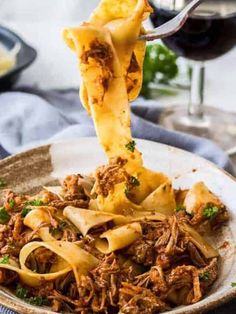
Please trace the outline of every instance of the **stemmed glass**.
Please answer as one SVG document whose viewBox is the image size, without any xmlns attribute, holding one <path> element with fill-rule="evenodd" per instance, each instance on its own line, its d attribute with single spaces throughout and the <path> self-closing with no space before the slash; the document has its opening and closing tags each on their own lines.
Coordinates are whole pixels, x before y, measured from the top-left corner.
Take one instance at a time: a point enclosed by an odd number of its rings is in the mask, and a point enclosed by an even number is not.
<svg viewBox="0 0 236 314">
<path fill-rule="evenodd" d="M 204 106 L 205 70 L 205 62 L 222 56 L 234 47 L 236 43 L 236 0 L 206 0 L 199 6 L 189 18 L 183 28 L 175 34 L 164 39 L 163 42 L 178 55 L 191 60 L 192 65 L 190 98 L 188 106 L 177 106 L 171 107 L 163 112 L 160 122 L 162 125 L 168 128 L 210 138 L 219 144 L 223 149 L 228 149 L 235 145 L 236 141 L 236 115 L 211 107 Z M 155 27 L 159 26 L 171 19 L 185 6 L 191 1 L 189 0 L 149 0 L 155 12 L 151 16 L 151 21 Z M 222 73 L 218 75 L 236 75 L 236 73 Z"/>
</svg>

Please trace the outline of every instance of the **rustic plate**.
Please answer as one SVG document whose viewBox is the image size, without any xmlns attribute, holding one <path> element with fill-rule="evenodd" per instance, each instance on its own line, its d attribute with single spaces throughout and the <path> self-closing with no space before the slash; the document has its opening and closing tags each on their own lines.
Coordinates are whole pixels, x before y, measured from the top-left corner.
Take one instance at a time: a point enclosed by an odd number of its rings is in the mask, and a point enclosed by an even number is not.
<svg viewBox="0 0 236 314">
<path fill-rule="evenodd" d="M 196 182 L 200 180 L 204 181 L 210 189 L 219 196 L 229 209 L 231 217 L 229 224 L 225 227 L 211 240 L 219 250 L 221 255 L 221 266 L 219 278 L 208 295 L 201 301 L 193 305 L 178 308 L 167 313 L 177 314 L 182 313 L 189 314 L 203 312 L 219 305 L 236 297 L 236 288 L 231 288 L 231 282 L 236 282 L 235 240 L 236 236 L 236 183 L 235 179 L 209 162 L 199 157 L 187 152 L 165 145 L 143 140 L 137 140 L 138 147 L 143 153 L 145 165 L 151 169 L 164 172 L 170 176 L 173 180 L 175 187 L 187 188 L 192 186 Z M 98 143 L 96 138 L 81 138 L 76 140 L 61 142 L 27 151 L 0 161 L 0 176 L 6 179 L 12 189 L 23 192 L 30 192 L 35 190 L 42 185 L 50 184 L 68 174 L 75 173 L 89 173 L 94 170 L 96 166 L 101 165 L 107 161 Z M 0 303 L 23 314 L 45 314 L 54 313 L 44 308 L 39 308 L 29 305 L 18 299 L 5 288 L 0 287 Z M 224 245 L 227 241 L 228 245 Z"/>
</svg>

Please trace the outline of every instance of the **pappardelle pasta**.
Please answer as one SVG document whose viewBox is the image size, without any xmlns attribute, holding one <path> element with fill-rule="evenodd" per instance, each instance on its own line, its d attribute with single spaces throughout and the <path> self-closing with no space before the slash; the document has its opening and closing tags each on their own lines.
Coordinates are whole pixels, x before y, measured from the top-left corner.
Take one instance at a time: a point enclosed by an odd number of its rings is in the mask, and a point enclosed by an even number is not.
<svg viewBox="0 0 236 314">
<path fill-rule="evenodd" d="M 63 36 L 67 44 L 77 55 L 83 80 L 80 92 L 81 99 L 85 108 L 92 117 L 99 140 L 108 158 L 108 164 L 97 168 L 94 173 L 88 176 L 77 174 L 68 175 L 59 186 L 42 187 L 40 193 L 33 195 L 20 195 L 9 190 L 5 190 L 0 200 L 0 235 L 1 239 L 0 256 L 0 283 L 9 286 L 18 296 L 30 304 L 50 306 L 53 311 L 87 314 L 92 313 L 154 314 L 168 310 L 174 307 L 198 302 L 215 282 L 218 276 L 219 252 L 205 239 L 205 234 L 212 235 L 216 229 L 228 220 L 228 212 L 221 200 L 208 189 L 204 182 L 198 182 L 187 190 L 175 190 L 171 181 L 165 174 L 155 172 L 144 167 L 142 157 L 131 134 L 129 101 L 133 100 L 138 96 L 142 80 L 142 65 L 145 52 L 145 43 L 138 40 L 139 35 L 145 32 L 142 23 L 152 10 L 146 0 L 102 0 L 87 22 L 76 28 L 65 29 Z"/>
</svg>

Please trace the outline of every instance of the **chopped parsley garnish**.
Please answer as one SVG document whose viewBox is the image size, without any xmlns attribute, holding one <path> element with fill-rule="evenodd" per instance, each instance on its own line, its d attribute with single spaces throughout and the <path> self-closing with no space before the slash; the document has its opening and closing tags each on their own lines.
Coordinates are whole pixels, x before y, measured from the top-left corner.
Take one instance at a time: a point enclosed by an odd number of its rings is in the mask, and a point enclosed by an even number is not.
<svg viewBox="0 0 236 314">
<path fill-rule="evenodd" d="M 125 145 L 125 146 L 129 151 L 134 152 L 136 144 L 136 143 L 134 140 L 132 141 Z"/>
<path fill-rule="evenodd" d="M 203 216 L 208 219 L 212 219 L 213 218 L 218 214 L 219 210 L 219 208 L 215 206 L 208 206 L 204 208 L 203 212 Z"/>
<path fill-rule="evenodd" d="M 127 198 L 128 196 L 129 198 L 129 194 L 130 192 L 127 186 L 126 187 L 124 191 L 124 192 Z"/>
<path fill-rule="evenodd" d="M 31 297 L 27 299 L 26 298 L 26 302 L 32 305 L 40 306 L 49 305 L 50 303 L 50 301 L 46 298 L 39 296 L 35 296 L 37 297 Z"/>
<path fill-rule="evenodd" d="M 132 189 L 132 188 L 140 186 L 140 181 L 138 180 L 139 179 L 133 176 L 131 176 L 128 181 L 126 185 L 125 190 L 124 192 L 127 197 L 129 196 Z"/>
<path fill-rule="evenodd" d="M 50 228 L 50 232 L 52 236 L 56 236 L 63 232 L 63 231 L 67 226 L 68 228 L 68 225 L 66 221 L 61 221 L 57 227 L 55 228 Z"/>
<path fill-rule="evenodd" d="M 37 206 L 42 206 L 44 204 L 42 200 L 38 199 L 34 199 L 36 200 L 33 200 L 27 203 L 28 205 Z"/>
<path fill-rule="evenodd" d="M 183 210 L 184 212 L 185 208 L 183 206 L 179 205 L 177 205 L 175 211 L 178 212 L 182 211 Z"/>
<path fill-rule="evenodd" d="M 210 273 L 206 271 L 206 272 L 201 273 L 199 276 L 200 281 L 208 281 L 210 278 Z"/>
<path fill-rule="evenodd" d="M 129 180 L 129 184 L 134 187 L 140 186 L 140 182 L 136 177 L 132 176 L 131 176 Z"/>
<path fill-rule="evenodd" d="M 40 306 L 49 305 L 50 303 L 50 302 L 47 298 L 39 296 L 29 297 L 28 298 L 29 290 L 23 287 L 19 284 L 20 285 L 17 285 L 16 291 L 15 293 L 17 297 L 24 300 L 28 303 L 32 305 Z"/>
<path fill-rule="evenodd" d="M 7 255 L 3 256 L 0 260 L 0 264 L 9 264 L 10 260 L 10 257 Z"/>
<path fill-rule="evenodd" d="M 7 182 L 2 178 L 0 178 L 0 188 L 2 188 L 6 186 L 7 184 Z"/>
<path fill-rule="evenodd" d="M 16 204 L 14 199 L 12 199 L 9 201 L 9 205 L 11 209 L 13 209 L 15 205 Z"/>
<path fill-rule="evenodd" d="M 5 224 L 10 220 L 10 216 L 7 211 L 6 211 L 4 207 L 1 207 L 0 210 L 0 224 Z"/>
<path fill-rule="evenodd" d="M 27 298 L 28 294 L 28 289 L 25 288 L 18 284 L 16 290 L 16 292 L 15 293 L 18 298 L 23 299 Z"/>
<path fill-rule="evenodd" d="M 231 285 L 232 287 L 236 287 L 236 282 L 232 282 Z"/>
<path fill-rule="evenodd" d="M 33 209 L 29 208 L 26 207 L 22 209 L 21 216 L 22 218 L 26 217 L 26 215 Z"/>
</svg>

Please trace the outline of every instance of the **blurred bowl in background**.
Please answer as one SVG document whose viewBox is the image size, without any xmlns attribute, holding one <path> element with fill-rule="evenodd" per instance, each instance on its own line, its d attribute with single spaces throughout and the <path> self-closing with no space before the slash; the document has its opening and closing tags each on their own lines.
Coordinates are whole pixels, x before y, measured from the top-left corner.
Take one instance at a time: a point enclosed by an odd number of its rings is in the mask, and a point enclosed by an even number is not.
<svg viewBox="0 0 236 314">
<path fill-rule="evenodd" d="M 0 26 L 0 47 L 2 54 L 2 61 L 0 71 L 0 90 L 3 91 L 11 88 L 17 81 L 22 71 L 32 64 L 32 62 L 36 59 L 37 53 L 35 49 L 24 42 L 20 37 L 10 30 L 4 27 Z"/>
</svg>

